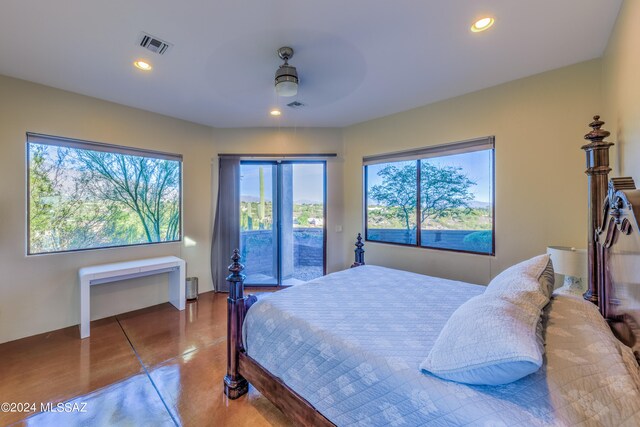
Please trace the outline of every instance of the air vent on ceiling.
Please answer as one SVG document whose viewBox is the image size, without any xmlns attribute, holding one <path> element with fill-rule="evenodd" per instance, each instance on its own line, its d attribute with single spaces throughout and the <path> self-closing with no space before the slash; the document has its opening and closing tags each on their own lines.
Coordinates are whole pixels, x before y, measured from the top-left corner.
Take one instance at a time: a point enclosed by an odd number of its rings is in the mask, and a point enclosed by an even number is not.
<svg viewBox="0 0 640 427">
<path fill-rule="evenodd" d="M 162 55 L 166 53 L 173 45 L 170 43 L 144 32 L 142 32 L 139 37 L 139 45 L 157 54 Z"/>
<path fill-rule="evenodd" d="M 298 109 L 303 107 L 306 105 L 298 101 L 294 101 L 292 102 L 287 104 L 287 106 L 294 109 Z"/>
</svg>

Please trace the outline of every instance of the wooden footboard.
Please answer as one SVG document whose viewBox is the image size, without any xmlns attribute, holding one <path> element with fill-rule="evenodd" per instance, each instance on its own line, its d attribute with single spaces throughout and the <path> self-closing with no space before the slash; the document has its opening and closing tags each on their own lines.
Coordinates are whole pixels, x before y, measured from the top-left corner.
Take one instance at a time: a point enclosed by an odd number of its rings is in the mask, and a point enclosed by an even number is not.
<svg viewBox="0 0 640 427">
<path fill-rule="evenodd" d="M 255 388 L 293 421 L 296 425 L 326 427 L 335 425 L 314 408 L 311 404 L 281 381 L 244 352 L 239 354 L 239 371 L 242 377 L 246 378 Z"/>
<path fill-rule="evenodd" d="M 244 316 L 251 303 L 251 299 L 247 299 L 244 295 L 244 283 L 245 275 L 241 273 L 245 267 L 239 263 L 240 258 L 238 249 L 235 249 L 232 258 L 232 263 L 229 267 L 230 274 L 227 278 L 229 285 L 227 326 L 227 373 L 224 379 L 224 393 L 231 399 L 236 399 L 244 394 L 248 391 L 248 381 L 239 374 L 239 356 L 244 350 L 242 339 L 242 325 L 244 320 Z"/>
<path fill-rule="evenodd" d="M 334 426 L 331 422 L 319 412 L 306 400 L 289 387 L 279 378 L 275 376 L 246 354 L 242 337 L 242 327 L 246 312 L 257 299 L 253 295 L 244 296 L 244 284 L 245 276 L 242 272 L 245 268 L 240 262 L 239 252 L 236 248 L 232 257 L 232 263 L 229 267 L 230 275 L 226 278 L 229 283 L 227 342 L 227 373 L 224 379 L 224 393 L 231 399 L 236 399 L 247 393 L 249 382 L 278 408 L 297 424 L 305 426 Z M 362 237 L 358 234 L 355 253 L 355 261 L 352 267 L 360 266 L 365 264 Z"/>
<path fill-rule="evenodd" d="M 231 399 L 236 399 L 247 393 L 249 382 L 277 407 L 297 424 L 305 426 L 334 426 L 307 401 L 246 354 L 242 338 L 242 326 L 246 312 L 257 299 L 253 295 L 244 296 L 244 283 L 245 275 L 241 273 L 245 268 L 240 262 L 239 250 L 235 249 L 232 259 L 232 263 L 229 267 L 230 275 L 226 278 L 230 286 L 228 300 L 227 357 L 227 374 L 224 379 L 224 393 Z"/>
</svg>

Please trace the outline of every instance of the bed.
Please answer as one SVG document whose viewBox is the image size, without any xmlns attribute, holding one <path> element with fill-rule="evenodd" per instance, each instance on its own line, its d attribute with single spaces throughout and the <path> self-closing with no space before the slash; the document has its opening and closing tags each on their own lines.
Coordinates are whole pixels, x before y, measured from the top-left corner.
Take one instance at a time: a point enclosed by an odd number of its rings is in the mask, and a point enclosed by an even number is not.
<svg viewBox="0 0 640 427">
<path fill-rule="evenodd" d="M 486 291 L 484 287 L 365 264 L 361 240 L 357 241 L 355 267 L 259 299 L 244 295 L 242 269 L 237 251 L 231 266 L 228 323 L 228 367 L 224 383 L 225 392 L 232 400 L 246 393 L 249 381 L 297 424 L 318 426 L 343 425 L 409 425 L 593 425 L 630 426 L 640 424 L 640 377 L 634 350 L 637 345 L 640 289 L 640 240 L 637 236 L 640 196 L 631 179 L 614 179 L 607 185 L 608 159 L 604 154 L 611 144 L 603 141 L 609 133 L 601 129 L 602 122 L 595 118 L 584 149 L 587 153 L 590 197 L 589 289 L 584 298 L 556 294 L 545 307 L 541 322 L 546 361 L 538 371 L 512 383 L 496 386 L 469 385 L 445 380 L 420 371 L 420 366 L 448 320 L 461 305 Z"/>
</svg>

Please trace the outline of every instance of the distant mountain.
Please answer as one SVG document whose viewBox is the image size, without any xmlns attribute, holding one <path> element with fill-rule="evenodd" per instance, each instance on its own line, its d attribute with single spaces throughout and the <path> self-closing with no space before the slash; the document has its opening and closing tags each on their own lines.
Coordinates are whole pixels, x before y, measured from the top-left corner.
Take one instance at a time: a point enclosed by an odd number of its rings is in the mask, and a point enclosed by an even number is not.
<svg viewBox="0 0 640 427">
<path fill-rule="evenodd" d="M 247 195 L 241 195 L 241 202 L 259 202 L 260 200 L 260 198 L 255 196 Z"/>
<path fill-rule="evenodd" d="M 323 202 L 318 200 L 302 199 L 300 200 L 294 200 L 294 204 L 299 205 L 307 204 L 312 205 L 322 204 Z M 241 195 L 240 199 L 241 201 L 242 202 L 255 203 L 260 201 L 259 197 L 250 195 Z M 270 200 L 266 199 L 265 202 L 271 202 Z"/>
<path fill-rule="evenodd" d="M 311 204 L 313 205 L 318 204 L 322 204 L 322 201 L 316 200 L 304 199 L 300 199 L 302 200 L 294 200 L 294 204 Z"/>
<path fill-rule="evenodd" d="M 491 203 L 487 202 L 479 201 L 474 200 L 474 201 L 469 202 L 469 207 L 473 208 L 482 209 L 490 209 L 491 207 Z"/>
</svg>

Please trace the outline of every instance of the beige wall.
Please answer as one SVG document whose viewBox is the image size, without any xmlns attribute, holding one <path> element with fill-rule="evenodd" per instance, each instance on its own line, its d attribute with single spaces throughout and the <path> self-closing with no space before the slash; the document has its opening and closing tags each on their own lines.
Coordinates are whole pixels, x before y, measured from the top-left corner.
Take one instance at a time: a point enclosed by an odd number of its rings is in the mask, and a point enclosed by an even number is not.
<svg viewBox="0 0 640 427">
<path fill-rule="evenodd" d="M 345 151 L 345 248 L 351 248 L 353 235 L 363 230 L 362 209 L 362 156 L 389 152 L 492 135 L 496 136 L 496 257 L 492 257 L 404 247 L 366 242 L 366 262 L 448 278 L 484 284 L 509 265 L 545 251 L 547 245 L 567 245 L 581 247 L 586 246 L 586 178 L 584 174 L 584 155 L 580 148 L 591 116 L 601 111 L 599 96 L 601 62 L 594 60 L 527 78 L 452 99 L 349 127 L 344 131 Z"/>
<path fill-rule="evenodd" d="M 341 152 L 340 131 L 330 129 L 286 131 L 270 130 L 215 131 L 211 128 L 15 79 L 0 76 L 0 216 L 0 343 L 76 324 L 80 321 L 77 270 L 82 266 L 140 258 L 170 255 L 182 256 L 187 262 L 188 274 L 200 277 L 200 291 L 212 290 L 210 274 L 210 252 L 211 214 L 217 187 L 217 152 Z M 25 135 L 27 131 L 178 153 L 184 155 L 183 194 L 183 234 L 196 245 L 189 246 L 179 243 L 34 256 L 26 257 Z M 117 283 L 101 285 L 92 290 L 91 306 L 92 320 L 168 301 L 167 279 L 161 275 Z M 329 225 L 339 224 L 342 212 L 341 163 L 339 158 L 329 165 Z M 329 233 L 329 268 L 335 270 L 342 262 L 342 237 Z"/>
<path fill-rule="evenodd" d="M 0 77 L 0 143 L 2 149 L 0 191 L 0 272 L 0 342 L 72 325 L 79 322 L 78 268 L 87 265 L 166 255 L 185 256 L 189 274 L 205 276 L 209 270 L 204 257 L 191 251 L 183 253 L 181 242 L 126 248 L 87 251 L 74 253 L 26 256 L 26 186 L 25 135 L 28 131 L 184 154 L 184 232 L 198 240 L 205 240 L 209 232 L 209 223 L 206 218 L 210 201 L 210 182 L 211 132 L 209 128 L 15 79 Z M 168 301 L 166 277 L 156 276 L 117 284 L 101 285 L 92 291 L 92 319 Z"/>
<path fill-rule="evenodd" d="M 640 68 L 640 56 L 637 51 L 640 41 L 640 2 L 636 0 L 625 0 L 622 6 L 615 27 L 604 56 L 603 65 L 603 95 L 605 102 L 605 108 L 601 118 L 608 123 L 604 127 L 612 133 L 609 140 L 616 143 L 616 147 L 613 152 L 614 158 L 618 159 L 619 168 L 614 168 L 614 175 L 629 176 L 634 177 L 636 183 L 640 185 L 640 82 L 638 75 Z"/>
<path fill-rule="evenodd" d="M 362 156 L 467 139 L 487 135 L 496 135 L 496 195 L 497 251 L 496 258 L 367 243 L 367 262 L 483 284 L 508 265 L 543 251 L 548 244 L 585 246 L 586 202 L 583 152 L 579 150 L 590 116 L 600 111 L 601 62 L 596 60 L 550 72 L 343 129 L 215 129 L 7 77 L 0 77 L 0 177 L 0 342 L 2 342 L 79 323 L 77 269 L 86 265 L 165 255 L 179 255 L 188 262 L 188 274 L 200 277 L 201 291 L 210 290 L 210 233 L 217 186 L 217 153 L 339 153 L 338 158 L 328 162 L 328 271 L 345 268 L 352 260 L 354 234 L 362 230 Z M 25 247 L 25 135 L 28 131 L 179 153 L 184 155 L 184 235 L 193 245 L 178 243 L 27 257 Z M 92 296 L 92 318 L 95 319 L 167 301 L 167 278 L 157 276 L 96 287 Z M 337 226 L 344 226 L 344 233 L 336 232 Z"/>
</svg>

